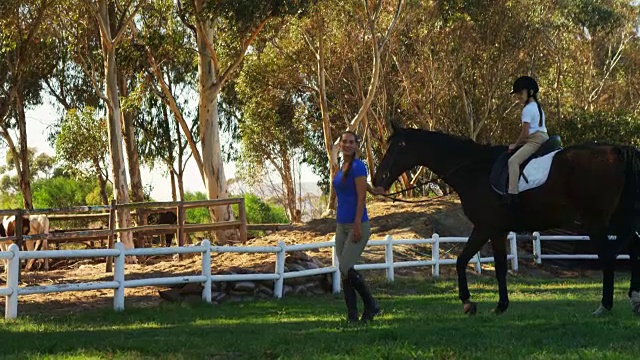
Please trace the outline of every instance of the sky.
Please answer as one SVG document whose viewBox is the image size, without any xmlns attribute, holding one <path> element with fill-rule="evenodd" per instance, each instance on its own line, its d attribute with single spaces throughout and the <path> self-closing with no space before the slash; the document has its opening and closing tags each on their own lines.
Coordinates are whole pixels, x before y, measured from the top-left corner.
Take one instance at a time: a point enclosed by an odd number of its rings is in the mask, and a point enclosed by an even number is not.
<svg viewBox="0 0 640 360">
<path fill-rule="evenodd" d="M 28 147 L 33 147 L 37 148 L 37 153 L 43 152 L 52 156 L 55 155 L 55 151 L 48 142 L 47 138 L 56 119 L 60 116 L 57 112 L 55 107 L 50 104 L 49 99 L 45 98 L 44 104 L 26 111 L 27 135 Z M 161 201 L 171 201 L 171 189 L 170 180 L 164 168 L 152 170 L 142 164 L 141 169 L 142 182 L 144 186 L 153 185 L 151 195 L 154 200 Z M 195 161 L 191 158 L 187 164 L 185 172 L 184 181 L 185 191 L 198 191 L 205 192 L 205 188 L 203 184 Z M 303 165 L 301 179 L 303 183 L 311 183 L 315 184 L 320 178 L 311 171 L 310 167 Z M 227 179 L 235 177 L 235 163 L 229 163 L 224 165 L 225 175 Z M 1 159 L 4 159 L 7 150 L 6 145 L 0 148 Z M 15 143 L 17 138 L 14 133 L 13 139 Z M 125 164 L 126 162 L 126 151 L 125 153 Z"/>
</svg>

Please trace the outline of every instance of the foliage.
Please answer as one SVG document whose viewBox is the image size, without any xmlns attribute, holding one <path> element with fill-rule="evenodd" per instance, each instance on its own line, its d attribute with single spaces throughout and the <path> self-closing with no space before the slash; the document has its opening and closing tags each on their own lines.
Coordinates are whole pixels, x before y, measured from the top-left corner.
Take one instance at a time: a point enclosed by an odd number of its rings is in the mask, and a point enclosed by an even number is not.
<svg viewBox="0 0 640 360">
<path fill-rule="evenodd" d="M 32 188 L 34 204 L 34 208 L 63 208 L 90 205 L 102 205 L 99 193 L 100 189 L 97 181 L 88 179 L 77 179 L 67 176 L 56 176 L 49 178 L 36 179 L 32 184 Z M 17 208 L 22 208 L 22 195 L 18 193 L 11 194 L 3 191 L 0 195 L 0 207 L 4 209 Z M 108 186 L 108 194 L 112 199 L 112 187 Z"/>
<path fill-rule="evenodd" d="M 253 194 L 245 194 L 244 197 L 247 216 L 247 222 L 250 224 L 284 223 L 289 223 L 285 211 L 282 207 L 276 206 L 268 203 Z M 238 215 L 238 206 L 234 204 L 233 209 L 236 219 Z"/>
<path fill-rule="evenodd" d="M 47 177 L 51 176 L 55 163 L 55 158 L 52 157 L 45 153 L 41 153 L 36 156 L 37 148 L 28 148 L 28 160 L 30 169 L 31 181 L 38 178 Z M 14 193 L 19 191 L 18 178 L 15 172 L 15 164 L 12 152 L 6 152 L 5 166 L 0 166 L 0 173 L 2 176 L 0 179 L 0 186 L 4 192 Z"/>
<path fill-rule="evenodd" d="M 72 109 L 67 111 L 66 115 L 61 124 L 60 130 L 55 139 L 54 144 L 57 158 L 69 169 L 78 174 L 97 176 L 100 172 L 107 179 L 107 169 L 106 165 L 109 151 L 107 126 L 106 120 L 98 116 L 95 110 L 91 107 L 86 107 L 82 110 Z"/>
<path fill-rule="evenodd" d="M 566 115 L 562 122 L 555 127 L 556 132 L 562 136 L 564 145 L 576 144 L 595 141 L 600 142 L 618 144 L 632 144 L 635 146 L 640 146 L 640 114 L 635 114 L 631 112 L 623 110 L 619 110 L 614 112 L 598 111 L 593 112 L 580 110 Z"/>
</svg>

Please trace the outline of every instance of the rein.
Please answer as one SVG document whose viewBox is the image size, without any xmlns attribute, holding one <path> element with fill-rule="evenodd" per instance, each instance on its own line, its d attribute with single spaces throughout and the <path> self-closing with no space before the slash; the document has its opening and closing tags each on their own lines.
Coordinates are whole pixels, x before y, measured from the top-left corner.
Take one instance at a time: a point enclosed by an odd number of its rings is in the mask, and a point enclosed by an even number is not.
<svg viewBox="0 0 640 360">
<path fill-rule="evenodd" d="M 449 194 L 444 194 L 439 196 L 422 200 L 405 200 L 400 198 L 394 197 L 394 195 L 401 194 L 419 187 L 426 185 L 433 184 L 433 181 L 424 181 L 405 189 L 389 194 L 379 194 L 382 196 L 390 199 L 394 202 L 413 203 L 422 203 L 432 201 L 446 196 Z M 456 166 L 445 174 L 441 179 L 445 180 L 458 170 L 472 163 L 472 161 L 466 161 Z"/>
</svg>

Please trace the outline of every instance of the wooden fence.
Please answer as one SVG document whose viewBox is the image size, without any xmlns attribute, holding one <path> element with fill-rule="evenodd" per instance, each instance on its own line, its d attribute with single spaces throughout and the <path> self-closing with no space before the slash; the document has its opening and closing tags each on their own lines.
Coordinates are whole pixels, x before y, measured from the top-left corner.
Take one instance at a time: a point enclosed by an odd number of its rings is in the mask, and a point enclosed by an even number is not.
<svg viewBox="0 0 640 360">
<path fill-rule="evenodd" d="M 146 235 L 154 235 L 176 233 L 177 242 L 180 247 L 184 246 L 186 234 L 192 232 L 231 230 L 238 229 L 240 241 L 245 242 L 247 238 L 247 224 L 245 203 L 244 198 L 226 198 L 228 199 L 205 200 L 178 202 L 149 202 L 122 204 L 117 204 L 114 199 L 110 205 L 98 206 L 86 206 L 58 209 L 40 209 L 28 210 L 24 209 L 0 210 L 0 217 L 16 215 L 16 231 L 14 236 L 0 238 L 0 242 L 14 241 L 21 248 L 24 241 L 43 239 L 43 249 L 48 251 L 48 242 L 80 241 L 108 239 L 108 248 L 113 249 L 116 236 L 121 233 L 142 233 Z M 108 228 L 80 230 L 57 233 L 30 235 L 24 235 L 22 231 L 22 216 L 44 214 L 51 220 L 108 220 Z M 238 219 L 233 221 L 224 221 L 207 224 L 186 224 L 186 210 L 194 208 L 224 206 L 228 206 L 238 204 Z M 149 225 L 145 223 L 149 214 L 167 211 L 176 210 L 177 224 L 167 224 Z M 134 215 L 142 214 L 143 223 L 138 225 L 120 229 L 116 225 L 116 214 L 122 211 L 129 211 Z M 112 272 L 112 259 L 107 258 L 107 271 Z M 146 247 L 143 235 L 142 237 L 143 247 Z M 45 259 L 45 268 L 48 264 L 48 259 Z"/>
</svg>

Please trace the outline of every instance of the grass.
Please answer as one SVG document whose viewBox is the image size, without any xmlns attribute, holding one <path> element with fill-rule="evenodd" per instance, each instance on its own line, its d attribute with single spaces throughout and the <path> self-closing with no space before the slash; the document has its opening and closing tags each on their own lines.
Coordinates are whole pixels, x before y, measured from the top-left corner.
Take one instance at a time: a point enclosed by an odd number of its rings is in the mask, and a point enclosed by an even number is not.
<svg viewBox="0 0 640 360">
<path fill-rule="evenodd" d="M 613 314 L 602 318 L 594 318 L 590 315 L 600 300 L 600 283 L 598 279 L 541 280 L 523 276 L 510 277 L 511 308 L 500 317 L 489 313 L 498 299 L 494 278 L 470 276 L 472 298 L 479 302 L 479 313 L 474 317 L 464 316 L 454 280 L 401 279 L 392 284 L 377 280 L 372 286 L 386 312 L 370 326 L 348 326 L 343 322 L 344 306 L 341 296 L 328 295 L 315 298 L 288 298 L 278 301 L 247 302 L 217 306 L 168 304 L 155 308 L 129 308 L 123 313 L 115 313 L 108 309 L 64 317 L 38 315 L 21 317 L 17 322 L 0 322 L 0 355 L 4 358 L 27 358 L 84 359 L 101 358 L 134 359 L 146 358 L 183 359 L 522 359 L 637 359 L 640 353 L 640 316 L 632 316 L 626 293 L 628 277 L 618 276 Z"/>
</svg>

